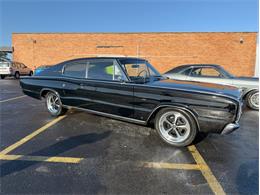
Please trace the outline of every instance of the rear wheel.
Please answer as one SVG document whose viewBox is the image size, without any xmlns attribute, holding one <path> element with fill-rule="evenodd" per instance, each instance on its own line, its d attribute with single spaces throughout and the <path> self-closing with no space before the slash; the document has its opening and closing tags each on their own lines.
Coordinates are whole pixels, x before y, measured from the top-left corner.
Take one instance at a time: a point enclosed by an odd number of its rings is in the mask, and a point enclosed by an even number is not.
<svg viewBox="0 0 260 195">
<path fill-rule="evenodd" d="M 32 76 L 33 74 L 32 70 L 31 72 L 30 70 L 29 76 Z"/>
<path fill-rule="evenodd" d="M 14 78 L 15 77 L 17 79 L 21 78 L 20 77 L 20 73 L 19 72 L 15 72 Z"/>
<path fill-rule="evenodd" d="M 249 93 L 246 97 L 246 102 L 248 107 L 252 109 L 257 110 L 259 109 L 259 91 L 253 91 Z"/>
<path fill-rule="evenodd" d="M 59 116 L 65 114 L 65 112 L 68 110 L 64 108 L 63 108 L 59 97 L 57 93 L 52 92 L 48 92 L 46 96 L 46 105 L 49 112 L 52 116 Z"/>
<path fill-rule="evenodd" d="M 1 79 L 4 79 L 5 77 L 5 75 L 1 75 Z"/>
<path fill-rule="evenodd" d="M 192 143 L 196 136 L 197 132 L 197 127 L 195 121 L 192 116 L 188 113 L 182 110 L 169 108 L 165 108 L 157 113 L 155 123 L 157 132 L 163 141 L 170 145 L 179 147 L 184 146 L 190 145 Z"/>
</svg>

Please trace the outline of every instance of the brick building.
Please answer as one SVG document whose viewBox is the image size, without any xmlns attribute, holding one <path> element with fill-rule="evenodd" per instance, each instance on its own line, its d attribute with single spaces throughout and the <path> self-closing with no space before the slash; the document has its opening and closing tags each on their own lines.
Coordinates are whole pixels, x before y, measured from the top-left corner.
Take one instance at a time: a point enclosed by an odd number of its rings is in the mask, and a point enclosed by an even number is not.
<svg viewBox="0 0 260 195">
<path fill-rule="evenodd" d="M 38 66 L 43 64 L 48 65 L 55 64 L 67 60 L 76 58 L 87 57 L 102 55 L 113 55 L 136 56 L 148 59 L 161 73 L 179 65 L 197 63 L 209 63 L 222 65 L 225 69 L 238 76 L 251 76 L 255 74 L 256 54 L 256 47 L 257 33 L 253 32 L 232 32 L 228 33 L 224 32 L 212 32 L 207 33 L 13 33 L 12 38 L 13 50 L 13 59 L 24 63 L 33 69 Z"/>
</svg>

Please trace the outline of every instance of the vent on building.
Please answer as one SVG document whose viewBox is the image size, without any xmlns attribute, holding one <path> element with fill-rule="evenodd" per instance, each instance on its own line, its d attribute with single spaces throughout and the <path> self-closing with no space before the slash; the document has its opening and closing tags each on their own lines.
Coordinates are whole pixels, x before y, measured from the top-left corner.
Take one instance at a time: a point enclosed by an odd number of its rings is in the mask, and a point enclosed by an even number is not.
<svg viewBox="0 0 260 195">
<path fill-rule="evenodd" d="M 120 46 L 106 45 L 99 45 L 95 47 L 98 48 L 121 48 L 124 46 Z"/>
</svg>

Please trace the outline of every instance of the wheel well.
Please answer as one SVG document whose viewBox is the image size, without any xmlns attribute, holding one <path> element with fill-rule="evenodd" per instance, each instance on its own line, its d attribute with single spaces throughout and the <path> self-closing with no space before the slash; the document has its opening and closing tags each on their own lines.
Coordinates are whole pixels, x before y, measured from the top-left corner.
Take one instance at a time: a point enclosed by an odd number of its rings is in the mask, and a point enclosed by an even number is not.
<svg viewBox="0 0 260 195">
<path fill-rule="evenodd" d="M 52 92 L 57 94 L 58 96 L 58 94 L 55 90 L 49 89 L 42 89 L 40 93 L 40 97 L 45 98 L 45 96 L 46 96 L 48 92 Z"/>
<path fill-rule="evenodd" d="M 44 96 L 46 96 L 49 91 L 50 93 L 50 90 L 42 90 L 41 95 L 40 96 L 44 98 L 46 97 Z"/>
<path fill-rule="evenodd" d="M 148 126 L 149 125 L 153 125 L 154 124 L 154 120 L 156 115 L 161 109 L 168 108 L 173 108 L 181 110 L 189 113 L 193 119 L 194 119 L 197 126 L 198 132 L 199 130 L 199 124 L 197 119 L 194 113 L 194 112 L 187 108 L 183 108 L 182 106 L 168 105 L 164 105 L 160 106 L 156 108 L 155 109 L 149 117 L 147 121 Z"/>
<path fill-rule="evenodd" d="M 248 91 L 243 95 L 243 100 L 245 100 L 248 94 L 254 91 L 258 91 L 258 89 L 252 89 Z"/>
</svg>

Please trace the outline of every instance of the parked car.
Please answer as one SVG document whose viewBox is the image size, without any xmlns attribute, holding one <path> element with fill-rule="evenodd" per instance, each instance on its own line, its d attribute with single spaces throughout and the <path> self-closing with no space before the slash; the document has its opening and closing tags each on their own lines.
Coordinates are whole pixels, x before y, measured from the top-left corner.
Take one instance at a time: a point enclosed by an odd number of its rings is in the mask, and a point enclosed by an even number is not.
<svg viewBox="0 0 260 195">
<path fill-rule="evenodd" d="M 34 72 L 34 75 L 37 75 L 44 70 L 49 67 L 51 66 L 49 65 L 43 65 L 38 67 L 37 67 Z"/>
<path fill-rule="evenodd" d="M 171 145 L 176 146 L 185 146 L 191 144 L 197 134 L 203 132 L 227 134 L 240 127 L 238 123 L 241 113 L 241 94 L 240 90 L 234 87 L 214 84 L 164 79 L 152 65 L 144 59 L 122 57 L 110 58 L 85 58 L 68 61 L 58 64 L 44 70 L 37 76 L 27 77 L 23 77 L 20 81 L 23 92 L 29 96 L 39 99 L 45 98 L 47 108 L 51 115 L 56 116 L 62 115 L 70 108 L 76 108 L 100 115 L 143 125 L 153 124 L 162 140 Z"/>
<path fill-rule="evenodd" d="M 22 63 L 18 62 L 6 61 L 1 61 L 0 64 L 0 73 L 1 79 L 3 79 L 7 76 L 13 76 L 17 79 L 21 78 L 20 77 L 20 75 L 29 75 L 29 76 L 33 75 L 33 71 Z"/>
<path fill-rule="evenodd" d="M 235 86 L 243 90 L 243 98 L 246 102 L 247 106 L 252 109 L 259 110 L 259 79 L 254 77 L 236 77 L 224 70 L 220 65 L 204 64 L 191 64 L 189 65 L 182 65 L 172 69 L 164 74 L 164 76 L 173 79 L 192 81 L 206 82 L 211 83 L 222 84 Z"/>
</svg>

